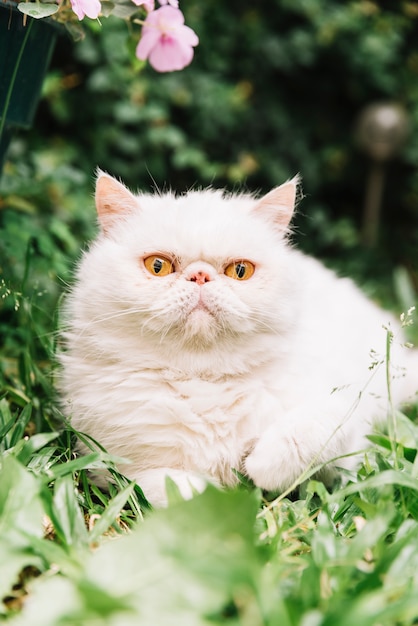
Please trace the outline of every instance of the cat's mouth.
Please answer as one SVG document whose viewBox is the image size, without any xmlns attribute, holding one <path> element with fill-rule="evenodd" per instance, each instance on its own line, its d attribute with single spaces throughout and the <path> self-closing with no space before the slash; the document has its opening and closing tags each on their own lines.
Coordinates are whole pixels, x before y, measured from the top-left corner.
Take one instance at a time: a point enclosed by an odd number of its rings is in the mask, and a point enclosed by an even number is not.
<svg viewBox="0 0 418 626">
<path fill-rule="evenodd" d="M 211 316 L 212 314 L 212 313 L 206 304 L 201 300 L 199 300 L 199 302 L 189 311 L 189 315 L 192 313 L 199 311 L 203 311 L 209 313 Z"/>
<path fill-rule="evenodd" d="M 205 302 L 200 295 L 198 300 L 191 305 L 185 316 L 184 333 L 184 337 L 191 340 L 201 342 L 204 344 L 213 341 L 218 334 L 219 330 L 219 324 L 213 309 L 208 302 Z"/>
<path fill-rule="evenodd" d="M 213 322 L 215 317 L 213 312 L 208 308 L 208 306 L 203 303 L 199 303 L 189 311 L 187 315 L 187 319 L 188 321 L 194 318 L 201 321 L 202 324 L 206 325 L 209 323 Z"/>
<path fill-rule="evenodd" d="M 188 316 L 196 312 L 203 312 L 213 316 L 213 312 L 210 303 L 204 295 L 200 289 L 197 297 L 194 301 L 190 303 L 190 308 L 188 312 Z"/>
</svg>

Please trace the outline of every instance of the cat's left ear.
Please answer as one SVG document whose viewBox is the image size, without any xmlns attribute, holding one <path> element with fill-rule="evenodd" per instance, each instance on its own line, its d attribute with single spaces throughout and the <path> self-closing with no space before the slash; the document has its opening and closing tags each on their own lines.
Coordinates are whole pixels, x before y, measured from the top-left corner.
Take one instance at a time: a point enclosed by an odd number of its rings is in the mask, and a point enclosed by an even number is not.
<svg viewBox="0 0 418 626">
<path fill-rule="evenodd" d="M 96 207 L 100 224 L 104 232 L 108 231 L 114 223 L 125 215 L 138 209 L 138 199 L 121 183 L 111 176 L 99 170 L 97 175 L 95 195 Z"/>
<path fill-rule="evenodd" d="M 293 178 L 280 186 L 275 188 L 260 199 L 257 202 L 253 210 L 258 213 L 264 215 L 269 221 L 273 222 L 274 226 L 282 232 L 287 230 L 294 212 L 301 182 L 299 174 Z"/>
</svg>

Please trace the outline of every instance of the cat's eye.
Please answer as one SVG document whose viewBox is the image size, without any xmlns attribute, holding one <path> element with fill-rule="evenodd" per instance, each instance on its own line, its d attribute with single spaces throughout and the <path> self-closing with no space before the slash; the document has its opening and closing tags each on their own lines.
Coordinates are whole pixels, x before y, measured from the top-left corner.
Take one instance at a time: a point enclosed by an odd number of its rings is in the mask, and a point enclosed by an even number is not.
<svg viewBox="0 0 418 626">
<path fill-rule="evenodd" d="M 225 275 L 236 280 L 242 281 L 251 278 L 255 270 L 255 266 L 249 261 L 241 260 L 230 263 L 225 269 Z"/>
<path fill-rule="evenodd" d="M 146 268 L 152 275 L 161 277 L 169 275 L 175 271 L 173 263 L 170 259 L 160 255 L 152 255 L 144 259 L 144 264 Z"/>
</svg>

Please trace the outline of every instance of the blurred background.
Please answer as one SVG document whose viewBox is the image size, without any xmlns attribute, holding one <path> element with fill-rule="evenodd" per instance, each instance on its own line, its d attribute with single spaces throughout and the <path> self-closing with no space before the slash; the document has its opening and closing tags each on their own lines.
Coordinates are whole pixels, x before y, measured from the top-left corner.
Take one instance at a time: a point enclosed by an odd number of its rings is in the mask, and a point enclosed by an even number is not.
<svg viewBox="0 0 418 626">
<path fill-rule="evenodd" d="M 122 179 L 130 188 L 146 191 L 170 187 L 181 193 L 193 186 L 210 186 L 264 193 L 299 172 L 302 176 L 304 197 L 294 224 L 294 243 L 360 283 L 377 300 L 400 311 L 409 306 L 418 288 L 418 1 L 323 0 L 181 0 L 181 10 L 200 39 L 192 64 L 183 71 L 164 75 L 142 66 L 135 56 L 125 23 L 111 18 L 90 24 L 84 41 L 74 42 L 64 35 L 58 41 L 33 128 L 14 136 L 0 183 L 0 253 L 4 307 L 17 305 L 6 290 L 31 289 L 42 295 L 52 315 L 54 303 L 71 278 L 74 261 L 96 230 L 93 197 L 94 173 L 97 166 Z M 373 103 L 393 107 L 379 120 L 376 111 L 359 126 L 359 116 Z M 380 124 L 391 147 L 384 156 L 379 155 Z M 370 211 L 378 211 L 376 228 L 369 233 Z"/>
</svg>

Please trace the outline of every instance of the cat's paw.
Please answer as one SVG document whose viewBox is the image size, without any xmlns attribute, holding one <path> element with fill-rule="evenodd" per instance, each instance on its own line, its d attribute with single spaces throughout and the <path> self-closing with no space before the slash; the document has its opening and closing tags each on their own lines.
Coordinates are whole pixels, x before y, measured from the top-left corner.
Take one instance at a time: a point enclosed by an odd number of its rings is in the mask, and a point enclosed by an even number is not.
<svg viewBox="0 0 418 626">
<path fill-rule="evenodd" d="M 244 462 L 245 472 L 255 485 L 267 491 L 284 491 L 299 480 L 303 480 L 303 474 L 312 458 L 309 443 L 289 433 L 280 437 L 262 436 Z"/>
<path fill-rule="evenodd" d="M 208 483 L 204 477 L 187 471 L 169 468 L 160 468 L 156 469 L 151 469 L 140 473 L 136 478 L 139 485 L 143 491 L 146 498 L 153 506 L 158 508 L 167 506 L 166 478 L 170 478 L 175 483 L 184 499 L 190 499 L 197 493 L 202 493 L 205 489 Z"/>
<path fill-rule="evenodd" d="M 209 481 L 199 475 L 193 473 L 180 470 L 172 470 L 166 474 L 166 478 L 170 478 L 175 484 L 179 490 L 182 497 L 186 500 L 190 499 L 197 494 L 203 492 L 207 486 Z"/>
</svg>

